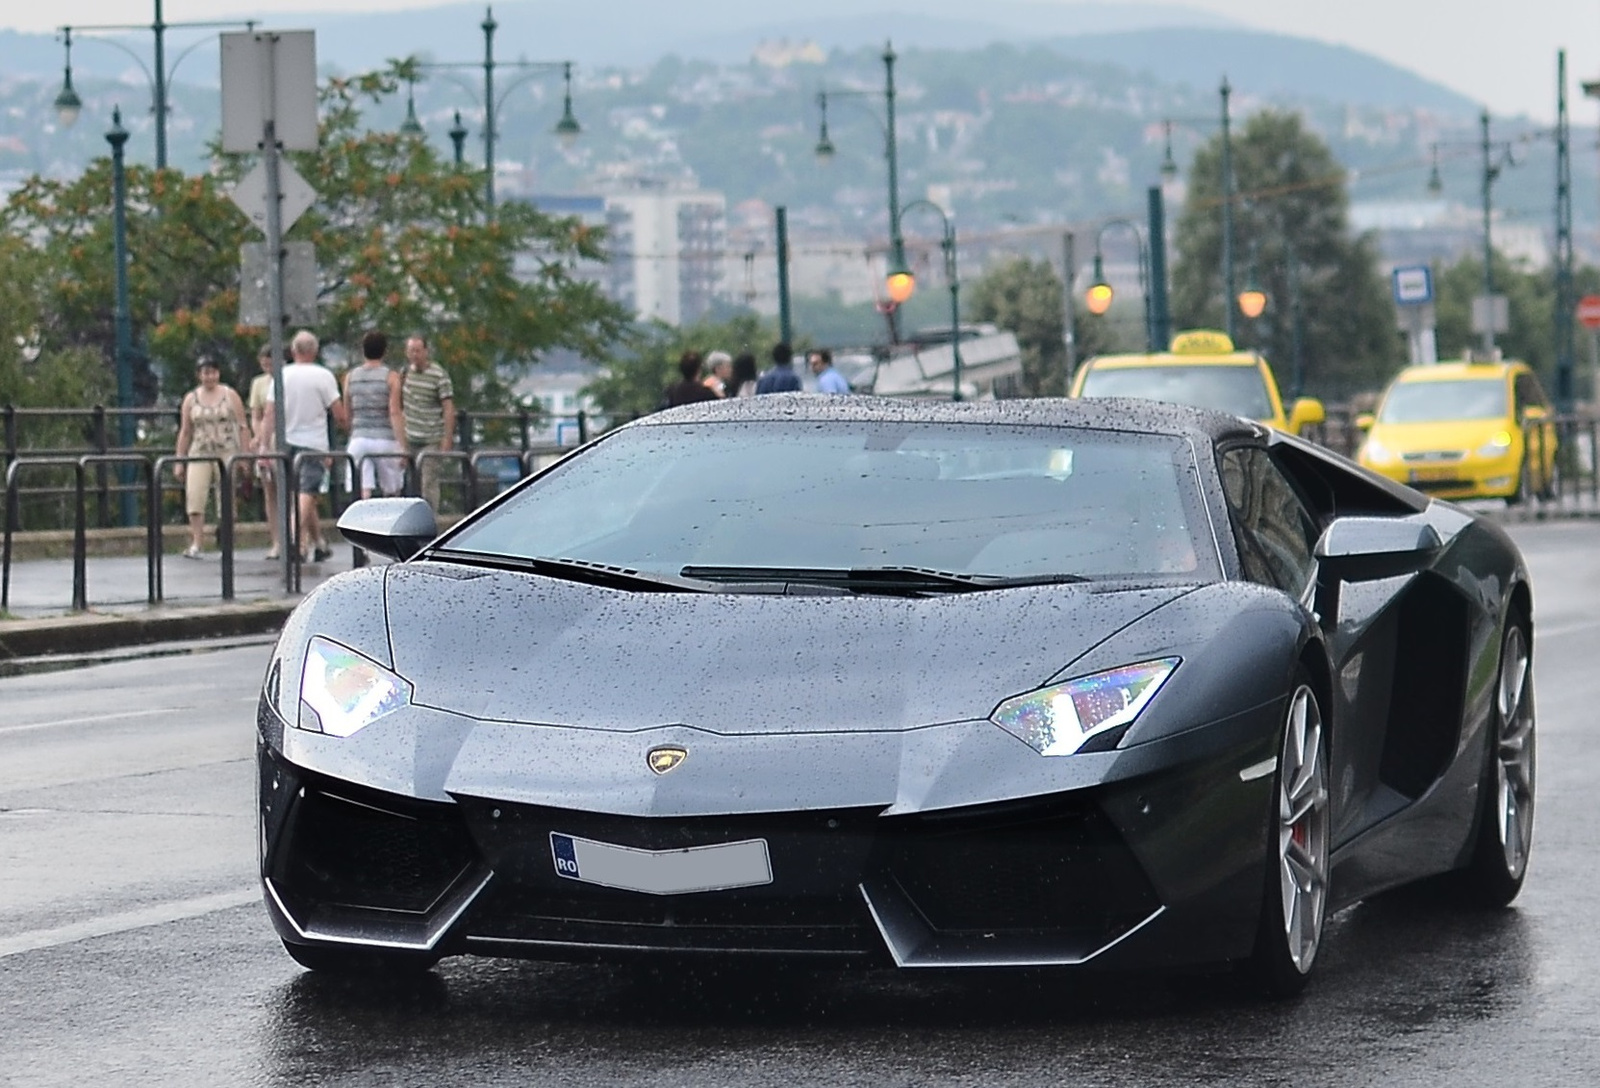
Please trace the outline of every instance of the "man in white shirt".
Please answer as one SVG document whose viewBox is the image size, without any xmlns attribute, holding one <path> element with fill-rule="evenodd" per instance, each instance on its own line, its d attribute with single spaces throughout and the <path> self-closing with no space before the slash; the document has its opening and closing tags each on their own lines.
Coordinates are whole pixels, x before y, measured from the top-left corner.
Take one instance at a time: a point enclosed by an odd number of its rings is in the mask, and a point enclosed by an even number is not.
<svg viewBox="0 0 1600 1088">
<path fill-rule="evenodd" d="M 298 489 L 299 545 L 302 559 L 322 561 L 331 557 L 331 550 L 323 543 L 317 498 L 327 467 L 327 459 L 312 454 L 329 452 L 330 447 L 326 415 L 331 411 L 335 422 L 341 429 L 348 428 L 348 413 L 334 375 L 317 361 L 320 345 L 314 334 L 302 329 L 291 340 L 293 361 L 283 372 L 285 441 L 292 465 L 299 454 L 295 477 Z"/>
</svg>

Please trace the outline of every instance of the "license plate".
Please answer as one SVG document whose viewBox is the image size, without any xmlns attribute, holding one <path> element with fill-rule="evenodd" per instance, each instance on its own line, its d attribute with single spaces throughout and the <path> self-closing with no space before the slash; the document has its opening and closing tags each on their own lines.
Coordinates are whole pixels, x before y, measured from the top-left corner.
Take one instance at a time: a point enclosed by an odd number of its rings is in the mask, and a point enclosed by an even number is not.
<svg viewBox="0 0 1600 1088">
<path fill-rule="evenodd" d="M 660 895 L 681 894 L 752 886 L 771 883 L 772 877 L 767 841 L 759 839 L 680 849 L 656 851 L 628 847 L 552 832 L 550 836 L 555 873 L 562 878 L 608 887 Z"/>
<path fill-rule="evenodd" d="M 1454 479 L 1458 471 L 1452 466 L 1418 468 L 1410 470 L 1410 481 L 1415 482 L 1433 482 Z"/>
</svg>

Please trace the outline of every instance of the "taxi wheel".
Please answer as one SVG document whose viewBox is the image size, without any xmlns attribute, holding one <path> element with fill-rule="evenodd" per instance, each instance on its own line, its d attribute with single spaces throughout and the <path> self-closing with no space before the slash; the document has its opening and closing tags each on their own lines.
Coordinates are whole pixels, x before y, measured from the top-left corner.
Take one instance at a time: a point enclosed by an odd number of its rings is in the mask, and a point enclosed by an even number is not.
<svg viewBox="0 0 1600 1088">
<path fill-rule="evenodd" d="M 1517 505 L 1522 503 L 1534 492 L 1531 468 L 1525 455 L 1518 471 L 1517 485 L 1514 491 L 1506 500 L 1508 505 Z"/>
<path fill-rule="evenodd" d="M 1561 487 L 1561 476 L 1559 460 L 1553 460 L 1539 492 L 1539 498 L 1548 501 L 1559 500 Z"/>
</svg>

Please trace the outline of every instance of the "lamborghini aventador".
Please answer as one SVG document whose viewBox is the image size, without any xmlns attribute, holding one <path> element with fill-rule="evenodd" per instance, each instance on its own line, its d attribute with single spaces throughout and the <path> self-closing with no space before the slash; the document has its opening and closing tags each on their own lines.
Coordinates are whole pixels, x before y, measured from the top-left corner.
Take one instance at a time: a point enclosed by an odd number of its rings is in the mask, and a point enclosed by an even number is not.
<svg viewBox="0 0 1600 1088">
<path fill-rule="evenodd" d="M 1535 809 L 1531 584 L 1518 551 L 1498 526 L 1249 419 L 1130 399 L 917 403 L 793 394 L 677 408 L 616 428 L 441 532 L 420 499 L 357 502 L 339 520 L 346 539 L 390 560 L 330 579 L 292 614 L 271 657 L 258 708 L 260 871 L 268 913 L 291 957 L 316 970 L 421 969 L 454 954 L 563 959 L 742 956 L 914 968 L 1052 966 L 1069 970 L 1238 965 L 1280 996 L 1305 985 L 1332 912 L 1401 883 L 1434 876 L 1475 902 L 1501 906 L 1517 896 L 1529 858 Z"/>
</svg>

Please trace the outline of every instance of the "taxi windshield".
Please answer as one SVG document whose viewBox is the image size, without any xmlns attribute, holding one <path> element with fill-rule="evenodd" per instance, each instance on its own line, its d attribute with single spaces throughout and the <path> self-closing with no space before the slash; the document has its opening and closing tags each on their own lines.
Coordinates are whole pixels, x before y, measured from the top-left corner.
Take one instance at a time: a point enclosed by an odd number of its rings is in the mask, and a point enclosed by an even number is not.
<svg viewBox="0 0 1600 1088">
<path fill-rule="evenodd" d="M 1259 370 L 1254 365 L 1234 366 L 1202 365 L 1103 368 L 1091 366 L 1081 392 L 1083 397 L 1128 397 L 1161 401 L 1220 411 L 1257 420 L 1271 420 L 1275 414 Z"/>
<path fill-rule="evenodd" d="M 1475 379 L 1405 382 L 1394 385 L 1386 396 L 1378 417 L 1383 423 L 1407 423 L 1502 419 L 1508 415 L 1507 386 L 1503 379 L 1497 377 L 1492 379 Z"/>
</svg>

